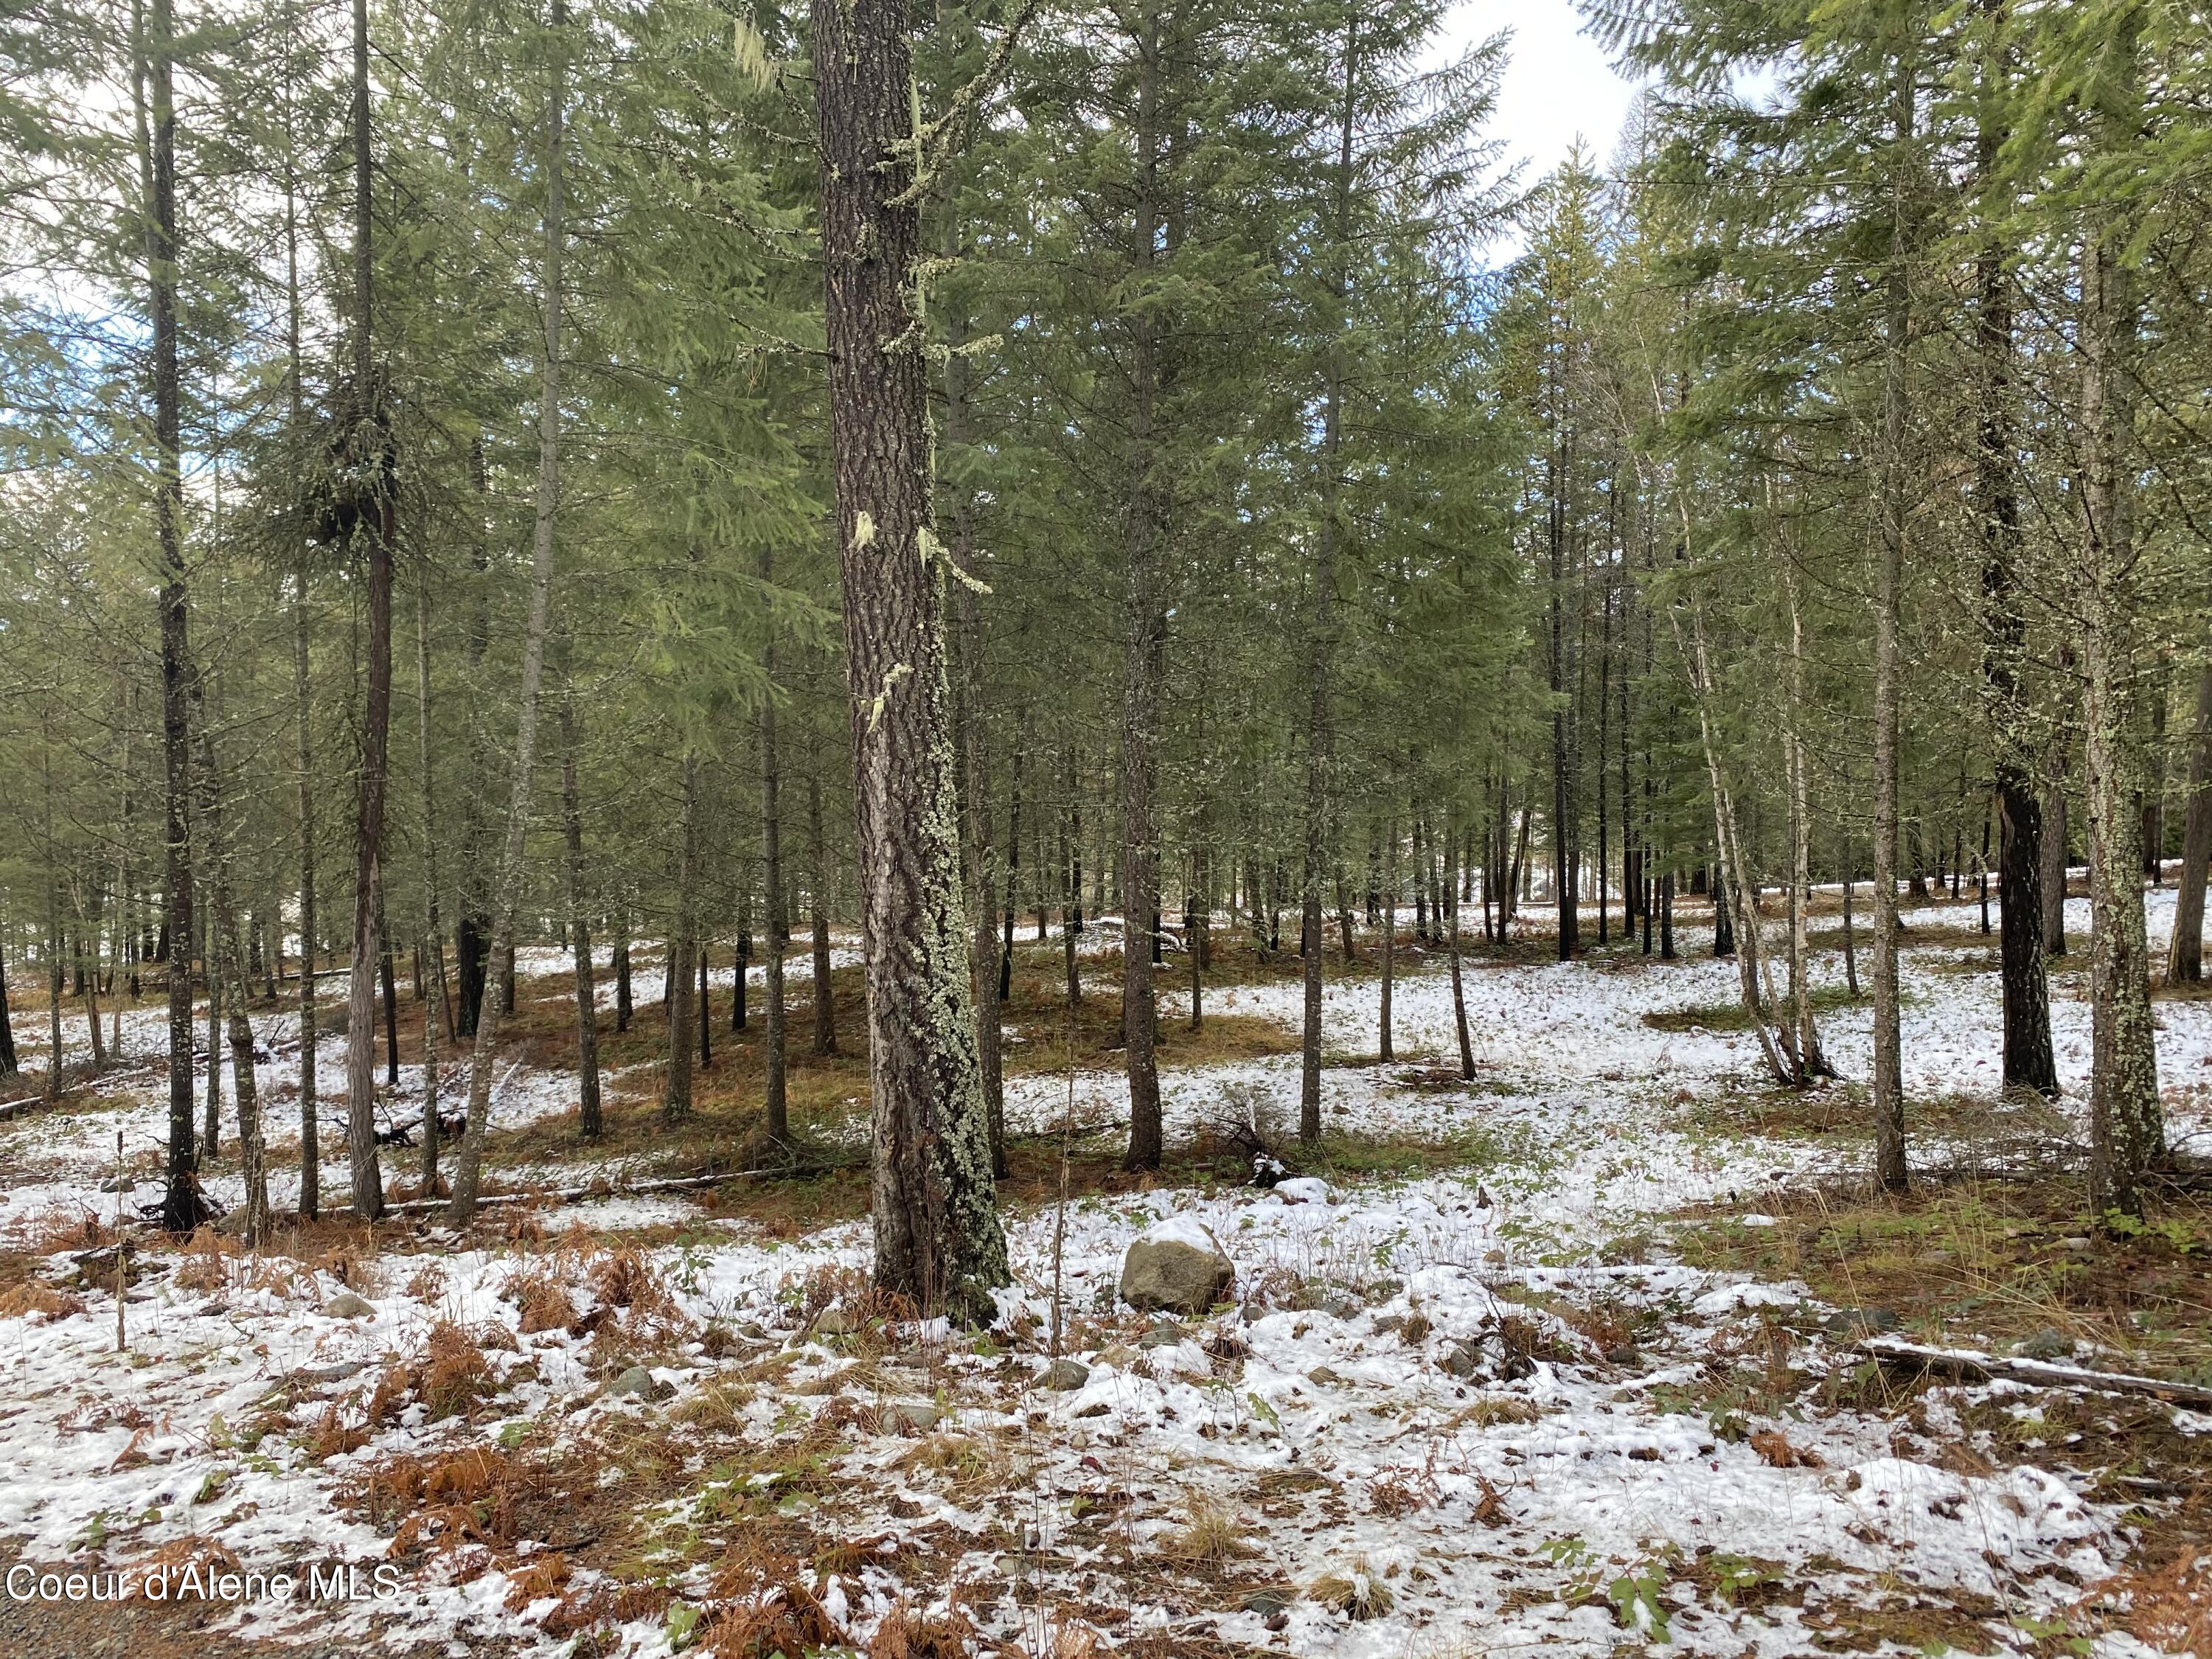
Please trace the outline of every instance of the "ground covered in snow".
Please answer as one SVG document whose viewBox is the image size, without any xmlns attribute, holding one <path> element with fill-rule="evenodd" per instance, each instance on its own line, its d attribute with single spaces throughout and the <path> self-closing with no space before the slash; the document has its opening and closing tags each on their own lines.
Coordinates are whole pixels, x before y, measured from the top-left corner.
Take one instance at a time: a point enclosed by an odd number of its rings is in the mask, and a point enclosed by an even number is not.
<svg viewBox="0 0 2212 1659">
<path fill-rule="evenodd" d="M 2203 1652 L 2212 1636 L 2212 1413 L 2142 1395 L 1942 1379 L 1877 1364 L 1857 1345 L 1880 1334 L 2212 1383 L 2212 1220 L 2175 1192 L 2136 1238 L 2092 1241 L 2068 1151 L 2081 1140 L 2087 1012 L 2067 973 L 2053 981 L 2063 1100 L 1997 1099 L 1995 953 L 1972 904 L 1912 912 L 1904 1033 L 1921 1192 L 1900 1204 L 1864 1192 L 1869 1011 L 1849 998 L 1836 919 L 1821 919 L 1824 1038 L 1845 1080 L 1804 1095 L 1768 1088 L 1701 928 L 1673 964 L 1615 946 L 1563 966 L 1534 944 L 1466 962 L 1476 1078 L 1459 1077 L 1449 981 L 1437 951 L 1402 946 L 1392 1061 L 1377 1061 L 1376 948 L 1328 994 L 1323 1145 L 1296 1146 L 1295 980 L 1227 946 L 1205 1006 L 1231 1057 L 1193 1037 L 1164 1077 L 1171 1167 L 1157 1182 L 1114 1176 L 1127 1092 L 1095 1052 L 1056 1069 L 1049 1018 L 1021 1016 L 1006 1118 L 1020 1154 L 1006 1195 L 1015 1279 L 990 1330 L 952 1332 L 870 1291 L 854 1171 L 672 1194 L 505 1204 L 463 1238 L 417 1217 L 372 1231 L 332 1218 L 252 1255 L 213 1232 L 181 1249 L 134 1233 L 117 1351 L 114 1169 L 148 1167 L 162 1125 L 159 1010 L 125 1012 L 122 1060 L 52 1111 L 0 1124 L 0 1554 L 31 1593 L 0 1607 L 0 1646 L 29 1654 L 79 1651 L 66 1575 L 137 1589 L 133 1613 L 201 1656 L 248 1642 L 464 1654 L 1281 1654 L 1387 1659 L 1503 1653 Z M 497 1101 L 493 1172 L 507 1191 L 614 1187 L 672 1166 L 653 1129 L 650 1010 L 631 1054 L 615 1049 L 609 1145 L 573 1146 L 574 1079 L 557 1042 L 523 1042 Z M 1218 1304 L 1180 1316 L 1137 1311 L 1118 1292 L 1133 1241 L 1217 1245 L 1235 1271 Z M 2159 1002 L 2170 1139 L 2205 1147 L 2212 1001 Z M 855 1058 L 794 1070 L 816 1147 L 849 1146 Z M 296 1024 L 257 1011 L 271 1118 L 296 1125 Z M 552 952 L 525 962 L 526 988 L 557 1009 L 566 965 Z M 1299 1175 L 1269 1189 L 1245 1180 L 1255 1139 Z M 1049 991 L 1059 960 L 1048 944 L 1019 969 Z M 340 1045 L 325 1039 L 325 1091 L 340 1087 Z"/>
</svg>

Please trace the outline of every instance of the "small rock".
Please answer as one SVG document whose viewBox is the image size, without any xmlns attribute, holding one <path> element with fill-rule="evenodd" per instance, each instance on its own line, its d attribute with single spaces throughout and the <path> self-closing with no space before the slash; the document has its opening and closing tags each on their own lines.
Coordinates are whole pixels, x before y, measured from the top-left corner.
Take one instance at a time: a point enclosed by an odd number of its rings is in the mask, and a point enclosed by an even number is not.
<svg viewBox="0 0 2212 1659">
<path fill-rule="evenodd" d="M 1070 1392 L 1081 1389 L 1087 1382 L 1090 1373 L 1088 1367 L 1071 1358 L 1062 1358 L 1053 1362 L 1038 1377 L 1037 1385 L 1042 1389 L 1054 1392 Z"/>
<path fill-rule="evenodd" d="M 1119 1287 L 1121 1300 L 1138 1310 L 1201 1315 L 1225 1297 L 1236 1278 L 1235 1267 L 1207 1231 L 1177 1217 L 1158 1226 L 1130 1244 L 1125 1256 Z"/>
<path fill-rule="evenodd" d="M 1358 1298 L 1343 1291 L 1331 1291 L 1322 1302 L 1321 1310 L 1335 1318 L 1346 1321 L 1358 1317 L 1364 1310 L 1364 1305 Z"/>
<path fill-rule="evenodd" d="M 1154 1323 L 1140 1338 L 1138 1347 L 1146 1350 L 1178 1346 L 1188 1334 L 1184 1327 L 1174 1321 L 1164 1321 Z"/>
<path fill-rule="evenodd" d="M 1328 1205 L 1331 1200 L 1331 1192 L 1326 1182 L 1314 1177 L 1296 1177 L 1278 1181 L 1273 1189 L 1277 1198 L 1287 1204 L 1308 1204 Z"/>
<path fill-rule="evenodd" d="M 1401 1331 L 1407 1322 L 1406 1316 L 1392 1314 L 1376 1317 L 1373 1322 L 1373 1330 L 1378 1334 Z"/>
<path fill-rule="evenodd" d="M 220 1235 L 234 1237 L 243 1237 L 246 1231 L 247 1212 L 245 1205 L 240 1205 L 226 1212 L 214 1224 L 216 1231 Z"/>
<path fill-rule="evenodd" d="M 374 1306 L 365 1298 L 351 1291 L 342 1291 L 323 1303 L 322 1311 L 325 1316 L 349 1320 L 374 1317 L 376 1311 Z"/>
<path fill-rule="evenodd" d="M 841 1307 L 833 1307 L 824 1311 L 816 1321 L 813 1328 L 818 1334 L 829 1335 L 848 1334 L 860 1329 L 860 1322 L 851 1312 Z"/>
<path fill-rule="evenodd" d="M 1254 1591 L 1244 1597 L 1242 1605 L 1243 1610 L 1259 1614 L 1265 1618 L 1285 1612 L 1291 1605 L 1292 1598 L 1290 1594 L 1279 1589 L 1267 1588 Z"/>
<path fill-rule="evenodd" d="M 1314 1368 L 1306 1374 L 1308 1380 L 1321 1387 L 1341 1384 L 1345 1379 L 1328 1365 L 1321 1365 Z"/>
<path fill-rule="evenodd" d="M 1241 1322 L 1248 1328 L 1255 1324 L 1267 1316 L 1272 1310 L 1257 1303 L 1246 1303 L 1240 1310 Z"/>
<path fill-rule="evenodd" d="M 941 1420 L 942 1413 L 935 1405 L 924 1402 L 901 1402 L 887 1406 L 882 1412 L 880 1420 L 883 1431 L 887 1433 L 927 1434 Z"/>
<path fill-rule="evenodd" d="M 2068 1250 L 2079 1253 L 2089 1250 L 2092 1242 L 2086 1237 L 2069 1237 L 2063 1241 L 2063 1247 Z"/>
<path fill-rule="evenodd" d="M 2072 1358 L 2075 1350 L 2075 1344 L 2057 1330 L 2046 1327 L 2035 1332 L 2019 1346 L 2018 1352 L 2024 1357 L 2044 1361 L 2054 1361 Z"/>
<path fill-rule="evenodd" d="M 1462 1378 L 1469 1378 L 1478 1374 L 1482 1369 L 1482 1355 L 1479 1342 L 1464 1340 L 1449 1344 L 1439 1360 L 1440 1366 L 1448 1375 Z"/>
<path fill-rule="evenodd" d="M 1109 1408 L 1104 1401 L 1097 1401 L 1092 1404 L 1075 1413 L 1074 1416 L 1079 1419 L 1091 1419 L 1102 1417 L 1107 1414 Z"/>
<path fill-rule="evenodd" d="M 131 1177 L 125 1176 L 110 1176 L 101 1182 L 98 1190 L 102 1194 L 130 1194 L 135 1190 L 135 1184 Z"/>
<path fill-rule="evenodd" d="M 633 1365 L 622 1371 L 608 1386 L 606 1392 L 611 1396 L 626 1397 L 652 1398 L 655 1391 L 655 1381 L 648 1369 L 641 1365 Z"/>
<path fill-rule="evenodd" d="M 1632 1344 L 1621 1344 L 1607 1350 L 1603 1356 L 1608 1364 L 1621 1366 L 1630 1366 L 1638 1364 L 1642 1358 L 1640 1352 Z"/>
</svg>

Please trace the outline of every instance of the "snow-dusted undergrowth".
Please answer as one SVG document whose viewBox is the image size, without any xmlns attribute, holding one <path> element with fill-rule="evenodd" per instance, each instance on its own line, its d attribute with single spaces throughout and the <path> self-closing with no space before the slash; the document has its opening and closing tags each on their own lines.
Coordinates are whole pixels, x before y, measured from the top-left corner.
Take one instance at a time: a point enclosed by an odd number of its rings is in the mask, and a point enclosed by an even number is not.
<svg viewBox="0 0 2212 1659">
<path fill-rule="evenodd" d="M 1450 1050 L 1449 981 L 1431 966 L 1397 987 L 1398 1066 L 1332 1066 L 1324 1112 L 1346 1135 L 1455 1146 L 1464 1167 L 1324 1190 L 1164 1189 L 1078 1200 L 1058 1245 L 1050 1207 L 1010 1221 L 1016 1282 L 989 1340 L 878 1322 L 854 1297 L 869 1255 L 864 1222 L 775 1237 L 669 1197 L 569 1206 L 514 1243 L 474 1239 L 359 1263 L 165 1262 L 134 1291 L 128 1353 L 113 1352 L 112 1299 L 0 1320 L 0 1528 L 34 1561 L 129 1563 L 211 1538 L 246 1569 L 392 1559 L 392 1512 L 368 1494 L 394 1460 L 480 1449 L 507 1469 L 578 1463 L 648 1524 L 629 1553 L 659 1589 L 621 1607 L 580 1523 L 465 1522 L 459 1511 L 401 1534 L 396 1596 L 340 1605 L 239 1604 L 222 1616 L 242 1632 L 459 1638 L 501 1653 L 665 1652 L 696 1607 L 708 1633 L 736 1602 L 724 1555 L 800 1534 L 858 1543 L 807 1578 L 829 1619 L 862 1647 L 893 1608 L 958 1602 L 981 1632 L 1023 1654 L 1155 1642 L 1157 1652 L 1258 1650 L 1369 1659 L 1501 1652 L 1596 1654 L 1663 1636 L 1682 1652 L 1802 1654 L 1844 1608 L 1932 1605 L 2019 1650 L 2126 1553 L 2121 1512 L 2087 1500 L 2058 1469 L 1945 1455 L 1962 1410 L 2012 1399 L 2013 1384 L 1941 1389 L 1917 1424 L 1849 1406 L 1735 1421 L 1683 1402 L 1745 1357 L 1808 1379 L 1852 1365 L 1846 1334 L 1802 1285 L 1701 1272 L 1669 1259 L 1662 1216 L 1715 1200 L 1757 1228 L 1761 1194 L 1846 1171 L 1863 1142 L 1765 1139 L 1701 1126 L 1694 1104 L 1752 1086 L 1756 1052 L 1735 1035 L 1652 1029 L 1644 1014 L 1729 1000 L 1733 969 L 1698 958 L 1667 969 L 1469 964 L 1479 1084 L 1438 1086 L 1433 1060 Z M 115 1139 L 159 1136 L 158 1074 L 112 1073 L 97 1108 L 0 1128 L 9 1182 L 0 1225 L 20 1241 L 64 1201 L 98 1206 Z M 1980 948 L 1925 945 L 1906 957 L 1906 1084 L 1916 1098 L 1991 1094 L 1997 1030 L 1995 976 L 1942 960 Z M 1183 1326 L 1134 1316 L 1115 1295 L 1126 1247 L 1168 1218 L 1203 1226 L 1236 1261 L 1239 1307 Z M 1171 1142 L 1234 1115 L 1294 1117 L 1296 1060 L 1213 1066 L 1164 1079 Z M 2160 1005 L 2164 1077 L 2191 1085 L 2212 1061 L 2212 1006 L 2178 1001 Z M 684 1231 L 645 1258 L 668 1301 L 616 1292 L 610 1236 L 646 1226 Z M 1344 1054 L 1372 1051 L 1376 988 L 1370 980 L 1330 988 L 1326 1036 Z M 1033 1074 L 1009 1085 L 1009 1127 L 1048 1132 L 1066 1123 L 1067 1079 Z M 499 1097 L 503 1127 L 571 1109 L 564 1073 L 522 1071 Z M 2087 1007 L 2061 994 L 2053 1010 L 2062 1073 L 2078 1094 L 2087 1057 Z M 438 1328 L 471 1334 L 461 1410 L 426 1380 Z M 1220 989 L 1208 1008 L 1294 1022 L 1296 986 Z M 1117 1077 L 1075 1079 L 1075 1123 L 1109 1128 L 1127 1114 Z M 1868 1017 L 1848 1008 L 1826 1021 L 1828 1050 L 1848 1077 L 1865 1074 Z M 1056 1273 L 1079 1377 L 1042 1376 Z M 269 1088 L 291 1074 L 284 1021 L 269 1021 Z M 559 1288 L 564 1318 L 532 1316 L 531 1277 Z M 152 1051 L 157 1017 L 132 1014 L 125 1052 Z M 1576 1313 L 1596 1304 L 1641 1333 L 1630 1340 Z M 2193 1097 L 2174 1097 L 2177 1136 L 2203 1132 Z M 348 1318 L 340 1271 L 369 1293 Z M 2109 1633 L 2098 1652 L 2145 1650 Z"/>
</svg>

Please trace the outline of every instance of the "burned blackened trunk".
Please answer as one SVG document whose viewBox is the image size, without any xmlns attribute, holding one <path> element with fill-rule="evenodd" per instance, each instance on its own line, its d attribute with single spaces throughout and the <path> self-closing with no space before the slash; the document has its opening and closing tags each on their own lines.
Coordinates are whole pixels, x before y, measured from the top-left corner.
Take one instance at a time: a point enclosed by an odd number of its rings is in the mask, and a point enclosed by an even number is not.
<svg viewBox="0 0 2212 1659">
<path fill-rule="evenodd" d="M 1010 1276 L 991 1183 L 988 1131 L 968 984 L 969 941 L 964 917 L 944 646 L 942 564 L 932 520 L 927 354 L 919 349 L 921 256 L 908 7 L 886 0 L 814 0 L 812 15 L 833 459 L 854 746 L 857 835 L 871 1034 L 875 1279 L 883 1287 L 967 1317 L 988 1317 L 992 1290 Z"/>
</svg>

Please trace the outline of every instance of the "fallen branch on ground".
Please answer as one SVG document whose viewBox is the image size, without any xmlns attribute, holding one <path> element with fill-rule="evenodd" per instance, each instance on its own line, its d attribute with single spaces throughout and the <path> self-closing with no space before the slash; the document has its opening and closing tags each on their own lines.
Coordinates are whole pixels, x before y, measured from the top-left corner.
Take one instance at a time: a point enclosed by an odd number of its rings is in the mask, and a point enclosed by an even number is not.
<svg viewBox="0 0 2212 1659">
<path fill-rule="evenodd" d="M 1879 1335 L 1855 1343 L 1854 1350 L 1887 1365 L 1915 1368 L 1973 1381 L 2008 1380 L 2039 1387 L 2145 1395 L 2173 1403 L 2212 1407 L 2212 1388 L 2125 1373 L 2100 1371 L 2082 1366 L 2014 1357 L 1996 1356 L 1972 1351 L 1929 1346 Z"/>
</svg>

